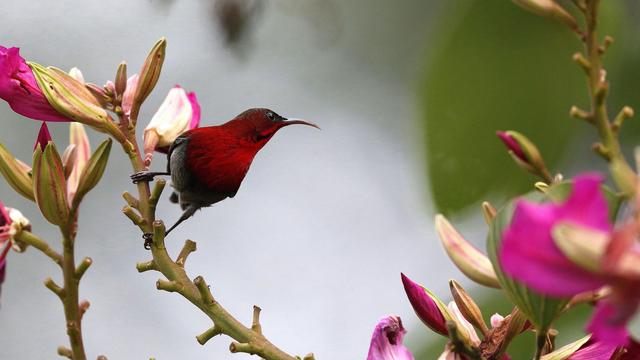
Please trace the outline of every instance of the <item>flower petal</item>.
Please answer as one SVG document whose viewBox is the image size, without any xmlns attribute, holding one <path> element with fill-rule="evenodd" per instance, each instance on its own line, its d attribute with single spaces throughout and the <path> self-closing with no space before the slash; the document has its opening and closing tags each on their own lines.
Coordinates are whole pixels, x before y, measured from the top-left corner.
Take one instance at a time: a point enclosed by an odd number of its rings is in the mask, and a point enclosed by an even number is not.
<svg viewBox="0 0 640 360">
<path fill-rule="evenodd" d="M 616 319 L 618 311 L 617 307 L 608 300 L 601 300 L 597 305 L 593 316 L 586 329 L 591 332 L 596 340 L 603 343 L 618 345 L 627 345 L 629 334 L 626 325 L 628 319 Z"/>
<path fill-rule="evenodd" d="M 561 204 L 546 203 L 542 204 L 533 203 L 523 200 L 518 201 L 510 224 L 503 234 L 503 241 L 499 256 L 499 260 L 505 272 L 533 289 L 552 296 L 569 297 L 581 292 L 597 289 L 606 283 L 605 279 L 579 267 L 570 261 L 555 244 L 552 235 L 552 229 L 558 222 L 571 222 L 587 228 L 591 228 L 602 231 L 611 231 L 612 226 L 608 219 L 607 203 L 600 189 L 601 178 L 597 176 L 587 175 L 575 178 L 572 192 L 566 202 Z"/>
<path fill-rule="evenodd" d="M 402 325 L 401 319 L 396 316 L 386 316 L 380 320 L 375 328 L 372 336 L 367 360 L 413 360 L 414 358 L 410 351 L 403 345 L 403 338 L 406 332 Z"/>
<path fill-rule="evenodd" d="M 42 152 L 45 148 L 47 144 L 51 141 L 52 141 L 52 138 L 47 125 L 46 122 L 42 122 L 36 141 L 34 145 L 34 149 L 39 146 Z"/>
<path fill-rule="evenodd" d="M 24 58 L 19 55 L 19 48 L 6 48 L 0 45 L 0 97 L 8 102 L 13 111 L 27 117 L 35 120 L 68 122 L 70 120 L 59 113 L 52 107 L 40 89 L 31 68 L 27 64 Z"/>
</svg>

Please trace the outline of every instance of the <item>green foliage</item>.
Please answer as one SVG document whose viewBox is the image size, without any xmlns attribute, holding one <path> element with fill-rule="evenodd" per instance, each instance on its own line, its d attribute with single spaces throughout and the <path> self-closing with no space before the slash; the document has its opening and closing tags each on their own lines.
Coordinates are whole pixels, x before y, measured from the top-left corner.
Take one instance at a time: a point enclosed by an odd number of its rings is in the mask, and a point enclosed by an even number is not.
<svg viewBox="0 0 640 360">
<path fill-rule="evenodd" d="M 569 107 L 581 100 L 586 101 L 583 75 L 571 59 L 572 49 L 579 50 L 575 35 L 562 26 L 550 20 L 535 16 L 515 6 L 509 1 L 467 1 L 451 2 L 449 12 L 445 15 L 435 56 L 431 61 L 426 76 L 427 81 L 422 93 L 427 157 L 431 188 L 438 211 L 449 214 L 484 199 L 488 195 L 521 193 L 530 188 L 533 178 L 516 167 L 495 135 L 495 131 L 509 129 L 520 131 L 537 144 L 552 172 L 572 136 L 571 132 L 584 125 L 568 117 Z"/>
</svg>

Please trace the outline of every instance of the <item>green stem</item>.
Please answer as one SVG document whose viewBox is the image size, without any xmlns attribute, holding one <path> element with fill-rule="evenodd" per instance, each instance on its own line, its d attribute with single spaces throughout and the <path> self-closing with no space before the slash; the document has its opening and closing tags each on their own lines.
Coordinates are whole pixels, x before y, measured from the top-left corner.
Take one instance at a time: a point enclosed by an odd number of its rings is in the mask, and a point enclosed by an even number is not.
<svg viewBox="0 0 640 360">
<path fill-rule="evenodd" d="M 615 129 L 612 125 L 607 110 L 606 101 L 609 89 L 609 85 L 605 78 L 605 74 L 602 62 L 602 50 L 597 37 L 598 11 L 601 0 L 588 0 L 584 11 L 586 23 L 585 48 L 585 55 L 588 60 L 588 83 L 591 105 L 591 111 L 593 122 L 599 134 L 603 146 L 595 147 L 600 153 L 605 155 L 610 164 L 610 171 L 615 182 L 628 198 L 635 195 L 635 174 L 622 153 Z"/>
<path fill-rule="evenodd" d="M 74 246 L 75 240 L 75 233 L 67 227 L 61 227 L 63 238 L 63 249 L 62 266 L 64 281 L 64 297 L 62 298 L 67 328 L 67 332 L 70 342 L 73 360 L 86 360 L 86 357 L 83 342 L 81 328 L 81 311 L 79 301 L 79 279 L 76 275 L 75 256 Z"/>
</svg>

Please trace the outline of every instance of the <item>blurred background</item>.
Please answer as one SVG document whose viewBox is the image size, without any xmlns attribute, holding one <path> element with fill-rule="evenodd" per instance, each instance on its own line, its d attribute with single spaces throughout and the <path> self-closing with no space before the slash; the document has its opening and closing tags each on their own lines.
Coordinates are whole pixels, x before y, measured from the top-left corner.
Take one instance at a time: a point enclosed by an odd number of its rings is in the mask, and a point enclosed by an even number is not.
<svg viewBox="0 0 640 360">
<path fill-rule="evenodd" d="M 379 318 L 390 313 L 401 316 L 408 331 L 406 342 L 418 359 L 436 359 L 446 341 L 428 330 L 414 315 L 400 282 L 400 271 L 432 290 L 444 301 L 450 301 L 447 281 L 455 277 L 482 304 L 487 318 L 494 312 L 510 312 L 499 291 L 483 289 L 469 282 L 447 259 L 433 230 L 433 215 L 444 212 L 467 238 L 483 249 L 486 230 L 477 204 L 488 199 L 498 207 L 509 197 L 529 190 L 534 179 L 516 168 L 493 133 L 499 129 L 520 130 L 538 144 L 551 169 L 568 177 L 587 169 L 603 169 L 602 162 L 588 150 L 595 138 L 593 129 L 567 116 L 571 104 L 587 106 L 586 87 L 579 68 L 569 60 L 580 45 L 575 36 L 561 26 L 521 10 L 506 0 L 350 0 L 142 0 L 29 2 L 4 0 L 0 14 L 0 45 L 20 47 L 24 58 L 65 69 L 80 67 L 87 81 L 101 84 L 114 77 L 117 64 L 126 59 L 130 73 L 136 72 L 153 43 L 164 35 L 168 40 L 167 56 L 160 81 L 140 114 L 143 127 L 175 83 L 199 95 L 204 125 L 221 124 L 249 107 L 268 107 L 286 117 L 301 117 L 321 125 L 322 131 L 293 126 L 279 133 L 258 155 L 237 196 L 202 211 L 174 232 L 167 242 L 175 255 L 187 236 L 198 243 L 198 251 L 188 259 L 188 274 L 205 276 L 218 300 L 243 322 L 250 323 L 252 304 L 262 306 L 263 330 L 271 341 L 290 353 L 303 355 L 313 350 L 317 359 L 365 359 L 371 334 Z M 134 263 L 150 259 L 138 232 L 121 213 L 123 191 L 132 190 L 126 158 L 115 147 L 104 179 L 83 203 L 76 256 L 91 256 L 95 262 L 81 283 L 81 296 L 92 303 L 82 325 L 89 358 L 102 354 L 114 359 L 243 359 L 249 356 L 228 354 L 229 338 L 216 338 L 201 347 L 193 338 L 210 326 L 209 319 L 179 296 L 155 290 L 156 273 L 137 274 Z M 10 253 L 0 309 L 0 348 L 5 359 L 53 358 L 57 345 L 67 344 L 61 303 L 41 283 L 48 276 L 59 279 L 59 270 L 38 252 L 30 250 L 23 254 Z M 616 0 L 605 3 L 603 28 L 617 39 L 606 59 L 611 88 L 611 113 L 624 105 L 639 106 L 640 50 L 639 3 Z M 21 159 L 29 161 L 39 123 L 14 114 L 4 102 L 0 104 L 0 141 Z M 0 180 L 0 199 L 8 206 L 19 208 L 33 223 L 34 232 L 58 245 L 55 229 L 39 217 L 36 206 L 15 194 Z M 560 325 L 559 345 L 577 338 L 589 308 L 574 310 Z M 167 222 L 173 222 L 181 212 L 164 198 L 157 214 Z M 54 139 L 63 148 L 68 142 L 68 125 L 50 124 Z M 626 145 L 637 143 L 638 121 L 625 123 Z M 512 358 L 525 358 L 531 339 L 522 339 L 513 349 Z M 105 137 L 93 132 L 89 134 L 94 147 Z M 157 156 L 152 167 L 164 168 L 164 160 Z"/>
</svg>

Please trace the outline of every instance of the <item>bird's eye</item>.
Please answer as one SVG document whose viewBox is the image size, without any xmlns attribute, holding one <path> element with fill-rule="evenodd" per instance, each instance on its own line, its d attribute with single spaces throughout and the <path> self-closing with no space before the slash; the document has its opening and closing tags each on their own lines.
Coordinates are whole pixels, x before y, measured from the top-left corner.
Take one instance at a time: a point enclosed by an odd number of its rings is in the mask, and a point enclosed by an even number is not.
<svg viewBox="0 0 640 360">
<path fill-rule="evenodd" d="M 267 115 L 268 119 L 273 120 L 271 121 L 275 120 L 275 116 L 273 112 L 267 112 L 266 117 Z"/>
</svg>

